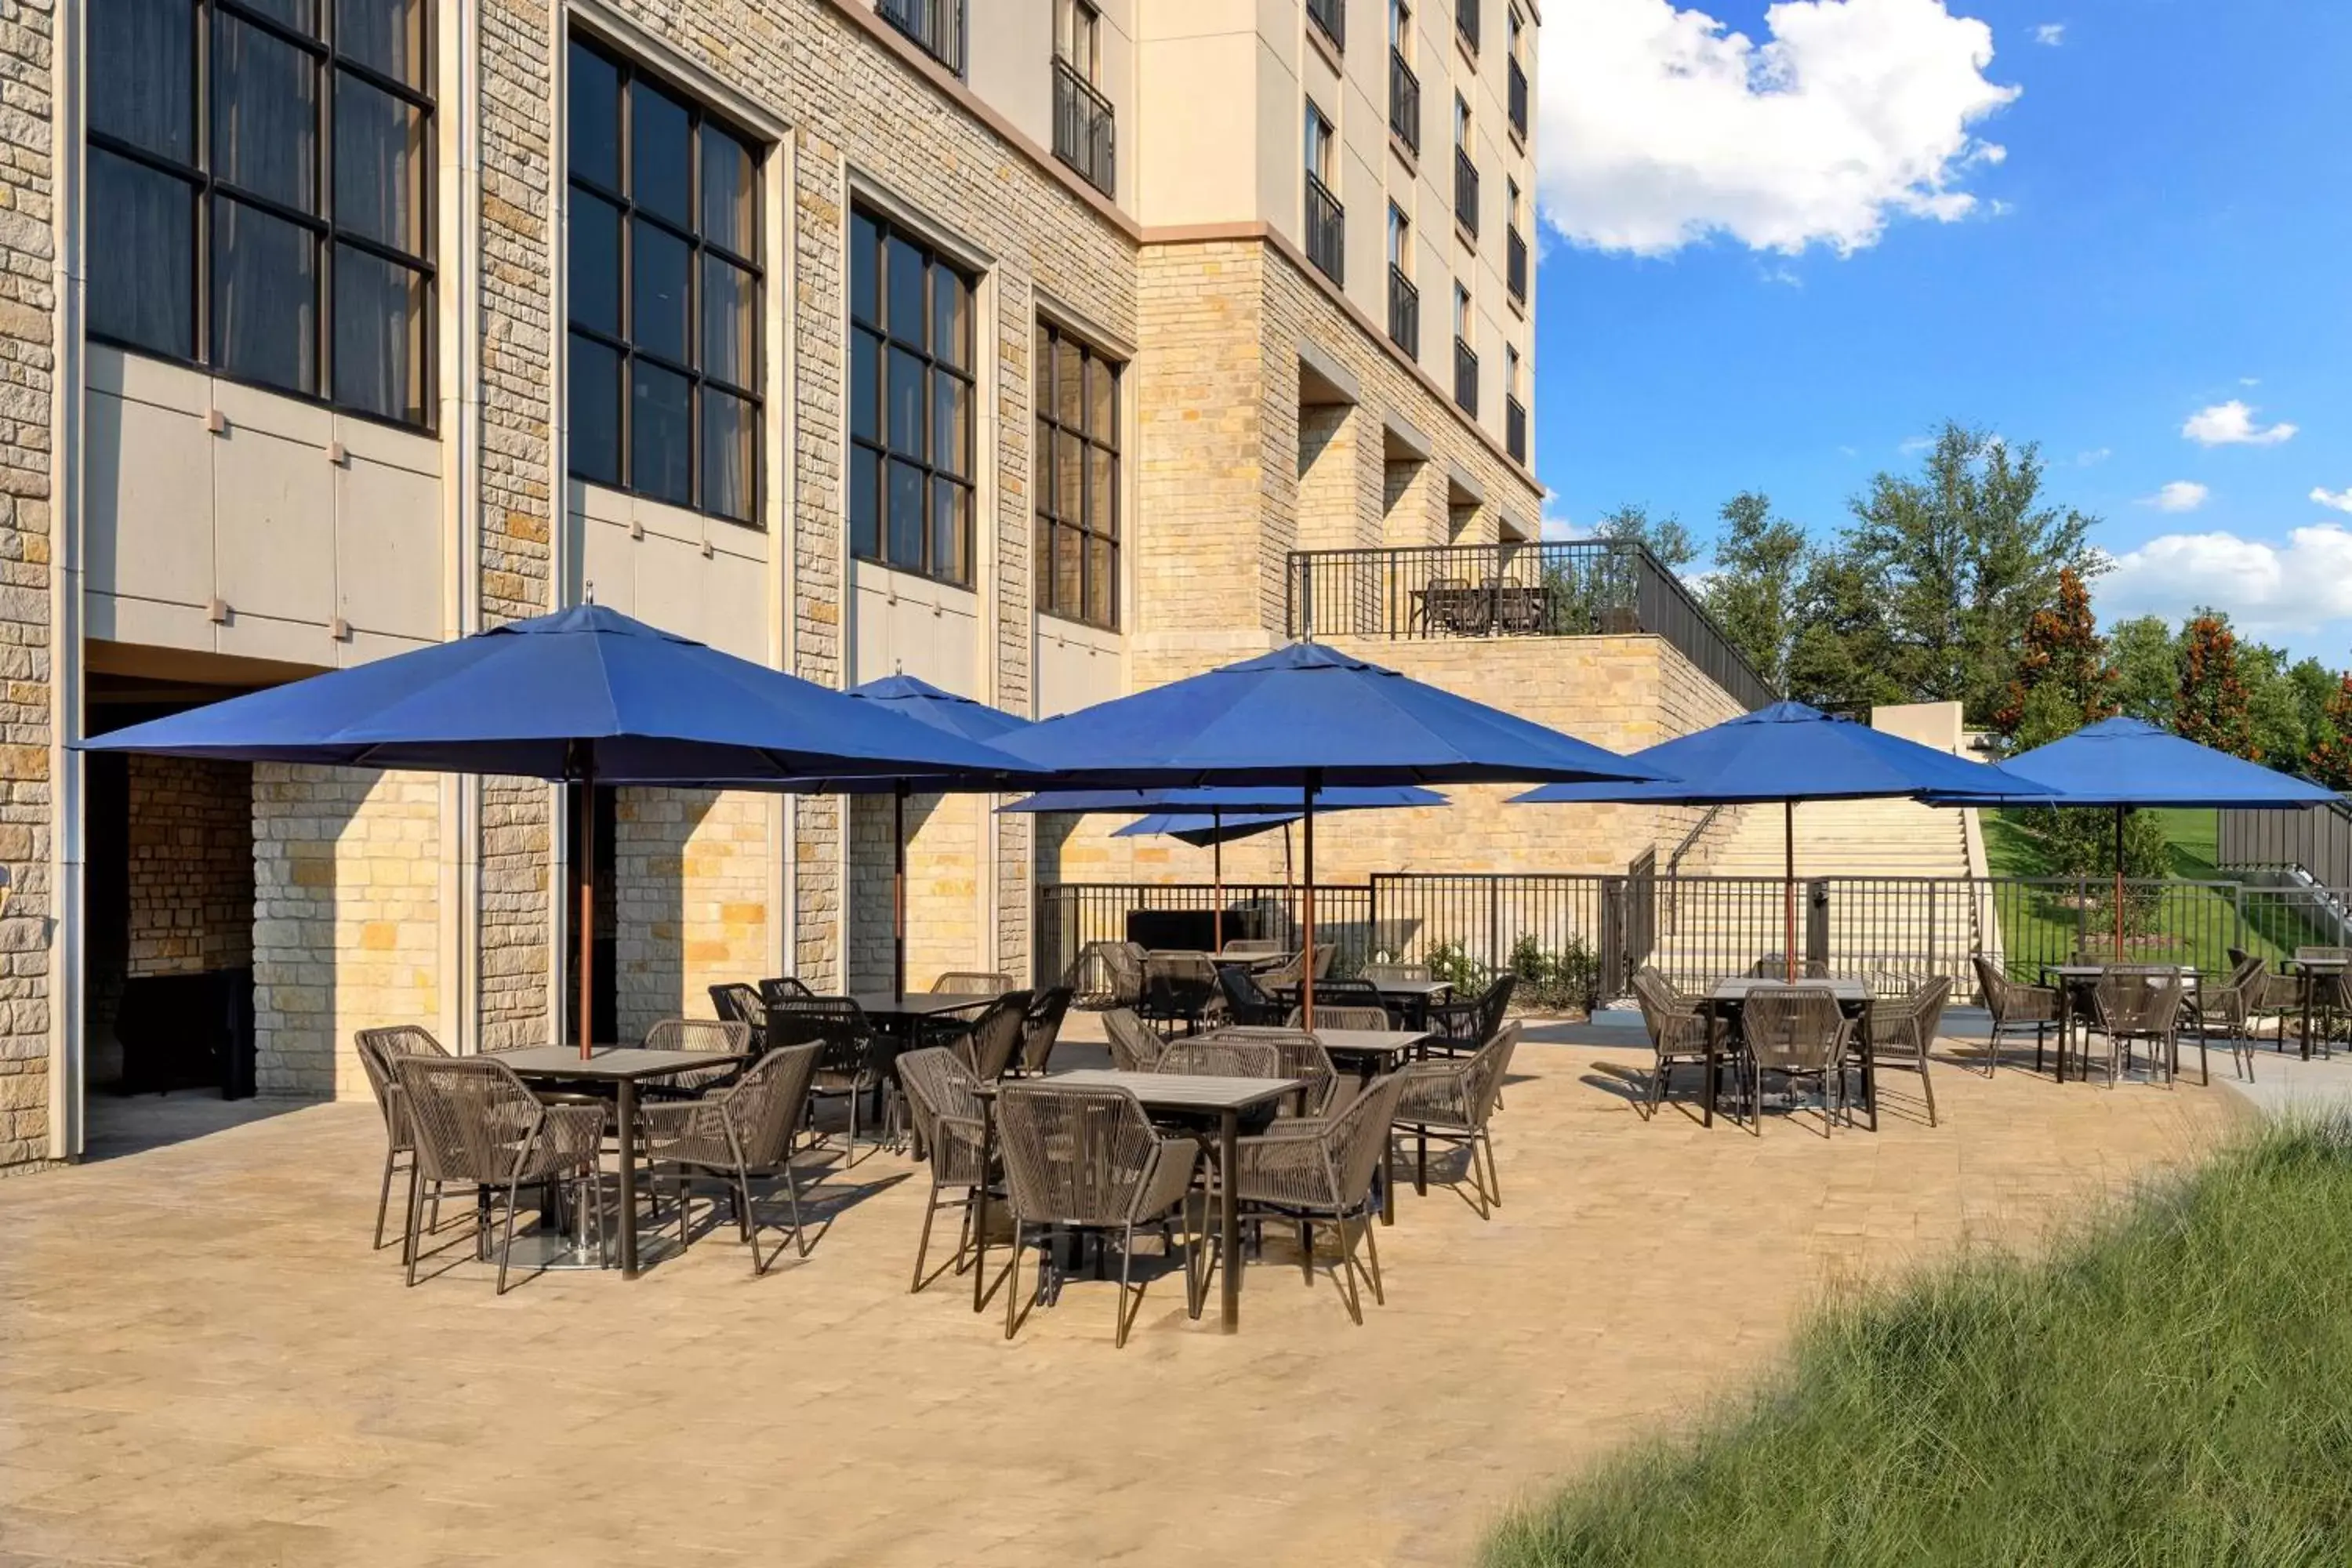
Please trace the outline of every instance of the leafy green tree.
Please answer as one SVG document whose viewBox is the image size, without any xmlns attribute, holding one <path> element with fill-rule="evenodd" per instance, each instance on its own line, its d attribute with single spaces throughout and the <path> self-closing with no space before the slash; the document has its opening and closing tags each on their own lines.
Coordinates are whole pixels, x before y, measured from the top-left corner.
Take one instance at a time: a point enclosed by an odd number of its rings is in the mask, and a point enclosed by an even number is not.
<svg viewBox="0 0 2352 1568">
<path fill-rule="evenodd" d="M 1843 549 L 1815 552 L 1798 593 L 1797 631 L 1791 642 L 1787 671 L 1789 694 L 1795 700 L 1828 710 L 1849 710 L 1907 700 L 1912 694 L 1896 677 L 1895 638 L 1886 615 L 1885 585 L 1867 562 Z"/>
<path fill-rule="evenodd" d="M 2288 668 L 2284 676 L 2301 720 L 2302 746 L 2291 755 L 2298 759 L 2305 758 L 2336 734 L 2332 706 L 2341 690 L 2341 677 L 2314 657 L 2307 656 Z M 2289 763 L 2284 756 L 2274 755 L 2273 760 L 2282 765 L 2301 766 L 2300 761 Z"/>
<path fill-rule="evenodd" d="M 2104 565 L 2087 542 L 2094 517 L 2043 503 L 2043 466 L 2034 443 L 2014 447 L 2000 437 L 1948 422 L 1915 479 L 1880 473 L 1866 496 L 1856 498 L 1843 547 L 1884 590 L 1884 619 L 1893 642 L 1896 682 L 1913 700 L 1955 700 L 1980 718 L 1994 711 L 2016 666 L 2022 633 L 2032 614 L 2054 603 L 2060 571 L 2069 568 L 2087 579 Z"/>
<path fill-rule="evenodd" d="M 1690 532 L 1673 513 L 1654 521 L 1644 505 L 1628 502 L 1600 517 L 1595 525 L 1593 537 L 1618 542 L 1644 544 L 1665 568 L 1679 573 L 1697 557 L 1697 547 Z"/>
<path fill-rule="evenodd" d="M 2315 727 L 2313 742 L 2305 758 L 2305 769 L 2312 779 L 2340 793 L 2352 789 L 2352 672 L 2343 675 L 2325 705 L 2319 722 Z"/>
<path fill-rule="evenodd" d="M 2295 767 L 2311 747 L 2310 723 L 2285 651 L 2267 644 L 2240 642 L 2240 674 L 2246 687 L 2254 754 L 2277 765 Z"/>
<path fill-rule="evenodd" d="M 1807 536 L 1792 523 L 1771 515 L 1769 498 L 1759 491 L 1744 491 L 1725 503 L 1720 513 L 1722 526 L 1713 548 L 1714 573 L 1706 591 L 1706 606 L 1727 635 L 1775 691 L 1788 690 L 1790 660 L 1799 625 L 1799 604 L 1809 552 Z"/>
<path fill-rule="evenodd" d="M 2099 635 L 2087 588 L 2079 574 L 2068 566 L 2060 572 L 2054 605 L 2035 612 L 2028 623 L 2015 676 L 1991 718 L 1992 726 L 2023 750 L 2046 742 L 2114 714 L 2116 673 L 2108 659 L 2106 640 Z"/>
<path fill-rule="evenodd" d="M 2206 608 L 2193 616 L 2182 629 L 2173 726 L 2186 739 L 2252 760 L 2260 761 L 2248 686 L 2243 677 L 2238 640 L 2224 615 Z"/>
<path fill-rule="evenodd" d="M 2122 713 L 2163 727 L 2170 728 L 2179 680 L 2179 647 L 2173 629 L 2158 616 L 2146 616 L 2116 623 L 2109 631 L 2111 656 L 2118 676 L 2115 695 Z"/>
</svg>

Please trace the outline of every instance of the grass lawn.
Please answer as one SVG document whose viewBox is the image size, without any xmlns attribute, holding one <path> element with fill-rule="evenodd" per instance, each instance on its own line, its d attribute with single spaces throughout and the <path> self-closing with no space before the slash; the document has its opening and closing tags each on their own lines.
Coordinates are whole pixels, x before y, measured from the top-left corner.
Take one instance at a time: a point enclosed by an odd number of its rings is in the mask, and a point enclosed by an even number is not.
<svg viewBox="0 0 2352 1568">
<path fill-rule="evenodd" d="M 1885 1294 L 1829 1308 L 1803 1331 L 1786 1369 L 1686 1437 L 1655 1440 L 1623 1453 L 1550 1502 L 1507 1520 L 1486 1545 L 1486 1568 L 1731 1564 L 2301 1565 L 2352 1561 L 2352 1121 L 2276 1127 L 2093 1223 L 2041 1264 L 1984 1258 L 1950 1266 Z"/>
</svg>

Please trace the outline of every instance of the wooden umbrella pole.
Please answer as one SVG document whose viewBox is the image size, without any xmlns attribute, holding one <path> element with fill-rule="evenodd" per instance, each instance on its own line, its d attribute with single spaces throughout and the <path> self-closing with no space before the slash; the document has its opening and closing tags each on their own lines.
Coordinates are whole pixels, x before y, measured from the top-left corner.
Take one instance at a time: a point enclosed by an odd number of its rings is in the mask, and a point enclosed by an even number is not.
<svg viewBox="0 0 2352 1568">
<path fill-rule="evenodd" d="M 583 750 L 583 760 L 580 768 L 581 861 L 577 873 L 579 889 L 577 949 L 578 983 L 577 1029 L 580 1058 L 584 1061 L 591 1058 L 593 1026 L 593 993 L 594 879 L 596 861 L 594 771 L 593 754 Z"/>
<path fill-rule="evenodd" d="M 1792 984 L 1798 977 L 1795 946 L 1796 937 L 1796 897 L 1794 871 L 1793 817 L 1793 800 L 1784 800 L 1784 977 Z"/>
<path fill-rule="evenodd" d="M 893 995 L 904 996 L 906 989 L 906 856 L 903 820 L 904 807 L 910 787 L 908 780 L 900 779 L 894 783 L 892 835 L 894 858 L 893 904 Z"/>
<path fill-rule="evenodd" d="M 1315 797 L 1320 784 L 1318 771 L 1309 773 L 1303 795 L 1302 843 L 1304 916 L 1304 943 L 1301 960 L 1302 1026 L 1310 1031 L 1314 1028 L 1316 951 L 1314 816 Z"/>
<path fill-rule="evenodd" d="M 1222 809 L 1212 808 L 1213 887 L 1213 955 L 1222 952 L 1223 942 L 1222 929 L 1223 899 L 1222 859 Z"/>
</svg>

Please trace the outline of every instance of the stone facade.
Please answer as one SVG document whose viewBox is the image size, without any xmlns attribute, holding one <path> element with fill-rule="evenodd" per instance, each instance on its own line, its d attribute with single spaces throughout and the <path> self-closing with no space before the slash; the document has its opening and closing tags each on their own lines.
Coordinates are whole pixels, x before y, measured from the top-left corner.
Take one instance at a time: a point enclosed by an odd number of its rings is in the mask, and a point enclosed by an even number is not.
<svg viewBox="0 0 2352 1568">
<path fill-rule="evenodd" d="M 132 756 L 126 760 L 129 777 L 127 839 L 129 938 L 125 973 L 135 977 L 246 967 L 252 960 L 254 881 L 252 767 L 248 764 L 173 757 Z"/>
<path fill-rule="evenodd" d="M 767 801 L 746 792 L 625 788 L 614 802 L 615 991 L 617 1028 L 623 1040 L 638 1040 L 653 1024 L 668 1017 L 710 1016 L 709 985 L 758 979 L 769 973 L 769 843 Z"/>
</svg>

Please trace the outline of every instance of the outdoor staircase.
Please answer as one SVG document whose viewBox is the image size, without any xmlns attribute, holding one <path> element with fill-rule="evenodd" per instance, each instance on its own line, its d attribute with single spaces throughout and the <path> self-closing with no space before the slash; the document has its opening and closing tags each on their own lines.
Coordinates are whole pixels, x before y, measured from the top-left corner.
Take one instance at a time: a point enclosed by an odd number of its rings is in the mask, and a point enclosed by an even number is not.
<svg viewBox="0 0 2352 1568">
<path fill-rule="evenodd" d="M 1962 811 L 1927 806 L 1906 800 L 1817 801 L 1798 805 L 1794 815 L 1797 876 L 1801 879 L 1821 877 L 1965 877 L 1970 874 Z M 1736 807 L 1738 819 L 1719 840 L 1702 866 L 1685 869 L 1718 877 L 1782 877 L 1785 863 L 1783 812 L 1777 805 Z"/>
</svg>

